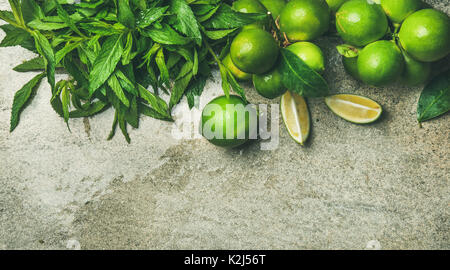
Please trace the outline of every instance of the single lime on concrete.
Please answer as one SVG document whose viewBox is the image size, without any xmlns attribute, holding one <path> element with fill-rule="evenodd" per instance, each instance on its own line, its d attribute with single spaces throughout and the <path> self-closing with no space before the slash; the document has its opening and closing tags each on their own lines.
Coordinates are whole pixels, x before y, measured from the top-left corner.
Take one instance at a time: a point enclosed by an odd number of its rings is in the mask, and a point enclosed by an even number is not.
<svg viewBox="0 0 450 270">
<path fill-rule="evenodd" d="M 380 39 L 385 35 L 388 29 L 388 20 L 381 7 L 374 3 L 370 3 L 365 0 L 353 0 L 345 3 L 340 7 L 336 14 L 336 26 L 338 33 L 346 43 L 356 46 L 363 46 Z"/>
<path fill-rule="evenodd" d="M 311 124 L 309 110 L 305 99 L 301 96 L 295 93 L 288 91 L 281 97 L 280 105 L 282 117 L 285 125 L 290 135 L 295 141 L 301 145 L 305 143 L 309 137 L 311 128 Z"/>
<path fill-rule="evenodd" d="M 281 12 L 286 4 L 286 0 L 259 0 L 271 14 L 274 20 L 278 18 L 281 13 Z"/>
<path fill-rule="evenodd" d="M 325 98 L 325 102 L 332 112 L 344 119 L 353 123 L 360 124 L 366 124 L 371 123 L 379 119 L 382 113 L 382 107 L 376 102 L 366 97 L 356 95 L 346 94 L 339 94 L 337 95 L 329 96 Z"/>
<path fill-rule="evenodd" d="M 283 84 L 281 74 L 278 68 L 274 68 L 274 69 L 266 73 L 258 75 L 258 74 L 253 75 L 253 83 L 256 90 L 260 95 L 266 98 L 271 99 L 277 98 L 285 93 L 287 89 Z"/>
<path fill-rule="evenodd" d="M 242 81 L 247 81 L 251 79 L 252 77 L 252 75 L 248 73 L 242 71 L 235 66 L 231 59 L 230 54 L 228 54 L 222 61 L 223 64 L 227 67 L 237 80 Z"/>
<path fill-rule="evenodd" d="M 280 30 L 286 34 L 289 40 L 294 41 L 306 41 L 313 40 L 321 36 L 329 29 L 330 19 L 330 10 L 325 0 L 291 0 L 285 6 L 280 15 Z"/>
<path fill-rule="evenodd" d="M 235 10 L 244 13 L 267 13 L 267 11 L 265 7 L 257 0 L 238 0 L 234 2 L 233 1 L 232 8 Z M 243 29 L 258 28 L 264 29 L 268 29 L 268 25 L 269 21 L 267 20 L 262 20 L 243 27 Z"/>
<path fill-rule="evenodd" d="M 368 45 L 359 53 L 357 63 L 359 76 L 363 82 L 375 86 L 384 86 L 396 81 L 402 73 L 404 68 L 404 60 L 401 51 L 393 41 L 380 40 L 382 41 L 377 41 Z"/>
<path fill-rule="evenodd" d="M 405 63 L 405 67 L 404 71 L 402 75 L 402 81 L 409 86 L 414 86 L 419 85 L 425 83 L 429 79 L 431 72 L 431 63 L 427 62 L 423 62 L 416 60 L 411 57 L 405 52 L 403 52 Z"/>
<path fill-rule="evenodd" d="M 344 3 L 348 1 L 349 0 L 326 0 L 327 3 L 332 12 L 337 12 L 337 11 Z"/>
<path fill-rule="evenodd" d="M 252 127 L 257 126 L 257 123 L 251 123 L 251 121 L 257 121 L 256 110 L 252 111 L 255 114 L 251 117 L 250 113 L 246 113 L 245 109 L 247 105 L 241 97 L 233 95 L 230 95 L 228 99 L 225 95 L 214 99 L 206 105 L 202 112 L 200 127 L 200 131 L 203 136 L 213 144 L 217 146 L 231 148 L 239 146 L 247 142 L 251 137 Z"/>
<path fill-rule="evenodd" d="M 233 41 L 231 45 L 230 52 L 231 59 L 237 68 L 247 73 L 256 74 L 261 74 L 267 72 L 272 69 L 278 58 L 279 52 L 279 48 L 274 38 L 266 31 L 259 29 L 247 29 L 238 34 Z"/>
<path fill-rule="evenodd" d="M 450 20 L 447 14 L 437 10 L 431 9 L 424 9 L 416 12 L 406 18 L 401 27 L 398 35 L 401 44 L 408 54 L 417 60 L 425 62 L 433 62 L 442 59 L 450 53 Z"/>
<path fill-rule="evenodd" d="M 398 24 L 403 23 L 404 19 L 418 10 L 423 6 L 421 0 L 381 0 L 381 5 L 386 14 L 393 23 Z"/>
<path fill-rule="evenodd" d="M 319 73 L 323 73 L 325 70 L 325 60 L 324 55 L 321 49 L 316 45 L 310 42 L 297 42 L 290 45 L 286 48 L 294 53 L 301 59 L 312 69 Z"/>
</svg>

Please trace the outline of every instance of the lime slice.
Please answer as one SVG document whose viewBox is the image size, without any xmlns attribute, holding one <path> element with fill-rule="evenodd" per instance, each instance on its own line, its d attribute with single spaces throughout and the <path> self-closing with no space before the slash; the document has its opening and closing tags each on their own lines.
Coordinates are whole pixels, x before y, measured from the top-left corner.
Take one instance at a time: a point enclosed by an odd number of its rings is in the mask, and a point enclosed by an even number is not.
<svg viewBox="0 0 450 270">
<path fill-rule="evenodd" d="M 310 130 L 310 117 L 307 104 L 303 97 L 289 91 L 287 91 L 281 98 L 281 113 L 286 127 L 291 137 L 298 143 L 302 145 L 305 143 L 309 136 Z"/>
<path fill-rule="evenodd" d="M 368 98 L 356 95 L 346 94 L 340 94 L 336 95 L 325 97 L 325 102 L 330 109 L 337 115 L 348 121 L 358 124 L 366 124 L 371 123 L 375 121 L 379 118 L 382 113 L 382 107 L 376 102 Z"/>
</svg>

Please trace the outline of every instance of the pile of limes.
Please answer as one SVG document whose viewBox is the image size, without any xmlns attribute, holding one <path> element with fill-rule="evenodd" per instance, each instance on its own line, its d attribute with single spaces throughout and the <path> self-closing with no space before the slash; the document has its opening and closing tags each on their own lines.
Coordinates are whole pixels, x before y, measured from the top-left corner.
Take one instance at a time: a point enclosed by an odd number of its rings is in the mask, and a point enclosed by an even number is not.
<svg viewBox="0 0 450 270">
<path fill-rule="evenodd" d="M 428 80 L 431 69 L 430 63 L 446 57 L 450 51 L 450 20 L 446 13 L 430 8 L 422 9 L 425 5 L 419 0 L 381 0 L 379 4 L 364 0 L 353 0 L 344 2 L 336 13 L 336 28 L 338 33 L 347 44 L 352 46 L 357 53 L 343 58 L 343 62 L 347 72 L 357 79 L 374 86 L 384 86 L 400 80 L 410 86 L 421 84 Z"/>
<path fill-rule="evenodd" d="M 320 74 L 325 73 L 325 61 L 323 51 L 312 42 L 330 31 L 331 25 L 335 22 L 337 32 L 346 44 L 342 46 L 352 53 L 343 53 L 343 64 L 347 72 L 355 78 L 373 86 L 385 86 L 401 79 L 408 85 L 415 85 L 423 83 L 428 79 L 431 69 L 430 63 L 446 57 L 450 51 L 450 19 L 445 13 L 430 8 L 422 9 L 425 5 L 419 0 L 313 0 L 238 0 L 233 2 L 233 8 L 237 11 L 247 13 L 270 13 L 273 17 L 244 27 L 231 43 L 230 52 L 222 61 L 235 78 L 241 81 L 252 81 L 257 92 L 265 98 L 272 99 L 282 96 L 281 103 L 281 111 L 287 128 L 291 136 L 302 145 L 307 138 L 310 128 L 309 115 L 306 103 L 303 98 L 292 92 L 288 92 L 282 81 L 282 75 L 279 69 L 280 47 L 285 47 L 296 55 L 313 70 Z M 363 124 L 375 121 L 381 113 L 381 106 L 367 98 L 350 95 L 337 95 L 326 98 L 326 103 L 333 112 L 350 121 Z M 236 117 L 229 114 L 226 108 L 227 98 L 218 98 L 209 103 L 223 109 L 213 117 L 203 114 L 201 127 L 207 119 L 215 129 L 226 130 L 224 119 Z M 243 144 L 246 140 L 224 140 L 212 139 L 212 143 L 222 146 L 234 147 Z M 245 101 L 236 96 L 232 96 L 232 103 L 245 105 Z M 248 125 L 241 125 L 245 130 L 235 132 L 242 134 L 248 133 Z"/>
</svg>

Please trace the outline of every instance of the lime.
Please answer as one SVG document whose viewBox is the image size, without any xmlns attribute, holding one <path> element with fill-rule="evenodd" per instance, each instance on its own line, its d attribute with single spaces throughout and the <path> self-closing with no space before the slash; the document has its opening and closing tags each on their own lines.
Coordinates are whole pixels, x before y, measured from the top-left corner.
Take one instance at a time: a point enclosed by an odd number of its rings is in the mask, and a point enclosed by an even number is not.
<svg viewBox="0 0 450 270">
<path fill-rule="evenodd" d="M 406 18 L 401 27 L 398 35 L 401 44 L 408 54 L 417 60 L 425 62 L 432 62 L 443 58 L 449 54 L 450 50 L 450 19 L 445 13 L 432 9 L 425 9 L 416 12 Z"/>
<path fill-rule="evenodd" d="M 232 148 L 242 145 L 250 139 L 251 126 L 257 126 L 257 123 L 250 123 L 250 121 L 258 121 L 254 118 L 251 118 L 249 113 L 245 113 L 246 104 L 242 98 L 238 96 L 232 95 L 228 98 L 225 96 L 218 97 L 214 99 L 206 105 L 202 112 L 200 127 L 201 127 L 201 134 L 213 144 L 217 146 Z"/>
<path fill-rule="evenodd" d="M 280 15 L 280 30 L 286 34 L 289 40 L 294 41 L 302 41 L 313 40 L 324 34 L 329 29 L 330 19 L 330 10 L 325 0 L 292 0 L 287 3 Z"/>
<path fill-rule="evenodd" d="M 247 29 L 238 34 L 231 44 L 230 53 L 231 59 L 236 66 L 241 70 L 247 73 L 256 74 L 262 74 L 272 69 L 277 60 L 279 52 L 279 48 L 274 38 L 266 31 L 259 29 Z"/>
<path fill-rule="evenodd" d="M 370 3 L 365 0 L 353 0 L 345 3 L 340 7 L 336 14 L 336 27 L 339 34 L 346 43 L 356 46 L 364 46 L 381 38 L 385 35 L 388 29 L 388 20 L 381 7 L 374 3 Z"/>
<path fill-rule="evenodd" d="M 271 13 L 274 20 L 278 18 L 282 10 L 286 4 L 286 0 L 259 0 L 265 7 Z"/>
<path fill-rule="evenodd" d="M 304 98 L 298 94 L 288 91 L 282 96 L 280 105 L 281 109 L 281 113 L 283 118 L 284 123 L 291 137 L 298 143 L 302 145 L 306 142 L 309 136 L 311 128 L 310 120 L 310 116 L 307 104 Z"/>
<path fill-rule="evenodd" d="M 269 99 L 273 99 L 278 97 L 285 93 L 287 89 L 283 84 L 280 71 L 276 68 L 264 74 L 258 75 L 253 75 L 253 83 L 257 92 L 262 96 Z"/>
<path fill-rule="evenodd" d="M 348 74 L 352 76 L 354 79 L 361 80 L 359 75 L 357 63 L 358 57 L 351 57 L 353 58 L 346 57 L 342 57 L 342 60 L 344 68 Z"/>
<path fill-rule="evenodd" d="M 404 71 L 402 75 L 402 80 L 409 86 L 414 86 L 419 85 L 425 83 L 428 79 L 430 75 L 431 71 L 431 63 L 418 61 L 409 56 L 406 52 L 403 52 L 405 63 L 405 67 Z"/>
<path fill-rule="evenodd" d="M 422 7 L 422 2 L 419 0 L 381 0 L 381 5 L 386 14 L 390 19 L 394 23 L 398 24 L 403 23 L 404 19 Z"/>
<path fill-rule="evenodd" d="M 287 49 L 291 51 L 297 55 L 301 59 L 312 69 L 319 73 L 323 73 L 325 70 L 325 62 L 323 53 L 321 49 L 316 45 L 312 43 L 308 42 L 297 42 L 287 47 Z"/>
<path fill-rule="evenodd" d="M 237 80 L 242 81 L 247 81 L 251 79 L 252 77 L 252 75 L 244 72 L 237 68 L 234 64 L 231 59 L 230 54 L 228 54 L 222 61 L 223 64 L 227 67 Z"/>
<path fill-rule="evenodd" d="M 267 13 L 267 11 L 265 7 L 257 0 L 238 0 L 234 2 L 233 1 L 232 8 L 235 10 L 244 13 Z M 268 20 L 262 20 L 264 21 L 259 21 L 249 25 L 243 27 L 243 29 L 257 28 L 261 28 L 262 29 L 266 28 L 268 24 Z"/>
<path fill-rule="evenodd" d="M 377 120 L 381 116 L 382 112 L 382 107 L 376 102 L 368 98 L 360 96 L 347 94 L 339 94 L 331 96 L 325 98 L 325 102 L 332 112 L 344 119 L 353 123 L 360 124 L 366 124 L 371 123 Z"/>
<path fill-rule="evenodd" d="M 337 11 L 344 3 L 348 1 L 349 0 L 326 0 L 326 1 L 328 5 L 331 10 L 331 11 L 336 12 L 337 12 Z"/>
<path fill-rule="evenodd" d="M 358 70 L 359 75 L 362 81 L 368 84 L 376 86 L 382 86 L 393 82 L 402 74 L 404 67 L 404 62 L 402 54 L 400 50 L 394 42 L 382 40 L 370 44 L 360 51 L 357 62 Z"/>
</svg>

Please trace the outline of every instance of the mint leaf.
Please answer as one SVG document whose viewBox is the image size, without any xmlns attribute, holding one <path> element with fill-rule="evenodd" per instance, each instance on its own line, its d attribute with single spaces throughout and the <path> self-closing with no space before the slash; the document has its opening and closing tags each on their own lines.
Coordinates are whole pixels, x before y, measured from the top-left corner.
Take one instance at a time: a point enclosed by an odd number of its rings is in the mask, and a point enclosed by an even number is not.
<svg viewBox="0 0 450 270">
<path fill-rule="evenodd" d="M 31 100 L 34 96 L 37 88 L 43 77 L 45 77 L 45 73 L 40 73 L 42 74 L 37 75 L 27 83 L 19 90 L 15 94 L 12 107 L 10 123 L 10 133 L 17 127 L 20 118 L 20 114 L 26 106 Z"/>
<path fill-rule="evenodd" d="M 91 95 L 104 83 L 113 72 L 121 58 L 123 51 L 122 45 L 121 36 L 115 35 L 108 38 L 104 43 L 93 65 L 93 68 L 90 74 L 89 79 L 90 84 L 89 87 L 89 91 Z"/>
</svg>

